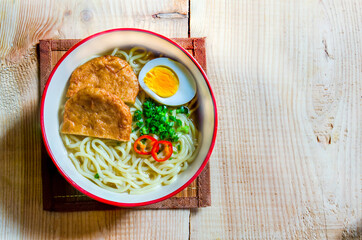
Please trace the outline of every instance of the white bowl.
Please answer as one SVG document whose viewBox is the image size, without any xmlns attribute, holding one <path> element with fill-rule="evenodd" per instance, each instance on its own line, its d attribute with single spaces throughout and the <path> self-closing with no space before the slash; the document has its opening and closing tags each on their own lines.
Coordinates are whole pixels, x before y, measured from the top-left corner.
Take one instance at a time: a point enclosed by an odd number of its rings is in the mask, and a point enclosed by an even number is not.
<svg viewBox="0 0 362 240">
<path fill-rule="evenodd" d="M 124 207 L 131 207 L 152 204 L 166 199 L 178 193 L 190 184 L 200 173 L 207 163 L 215 143 L 217 127 L 217 113 L 215 100 L 209 83 L 205 73 L 197 62 L 186 50 L 171 40 L 159 34 L 144 30 L 124 28 L 125 29 L 112 29 L 95 34 L 84 39 L 68 50 L 55 66 L 49 77 L 42 96 L 40 117 L 42 134 L 46 148 L 55 165 L 68 182 L 81 192 L 94 199 L 104 203 Z M 98 186 L 78 173 L 71 161 L 67 156 L 67 152 L 60 136 L 59 125 L 60 127 L 59 108 L 63 101 L 69 78 L 74 69 L 93 55 L 100 54 L 107 52 L 117 47 L 121 49 L 130 47 L 131 46 L 143 46 L 147 48 L 164 54 L 171 58 L 184 64 L 190 71 L 196 80 L 199 105 L 199 113 L 198 128 L 201 134 L 199 140 L 198 155 L 188 168 L 177 177 L 176 181 L 169 185 L 160 187 L 151 192 L 138 195 L 134 195 L 126 193 L 115 193 L 104 189 Z"/>
</svg>

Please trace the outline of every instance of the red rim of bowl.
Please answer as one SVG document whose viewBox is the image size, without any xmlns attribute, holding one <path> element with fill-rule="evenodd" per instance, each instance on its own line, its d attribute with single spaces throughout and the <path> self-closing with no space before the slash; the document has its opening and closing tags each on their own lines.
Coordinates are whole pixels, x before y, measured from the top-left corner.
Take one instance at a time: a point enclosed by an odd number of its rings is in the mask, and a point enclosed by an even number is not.
<svg viewBox="0 0 362 240">
<path fill-rule="evenodd" d="M 218 123 L 216 103 L 215 98 L 208 79 L 204 71 L 194 57 L 178 44 L 170 39 L 157 33 L 152 32 L 147 30 L 134 28 L 118 28 L 103 31 L 92 35 L 82 40 L 69 49 L 61 58 L 57 63 L 51 73 L 48 79 L 43 92 L 41 103 L 40 115 L 40 119 L 42 135 L 46 149 L 53 162 L 63 177 L 74 187 L 81 192 L 90 197 L 98 201 L 108 204 L 121 207 L 131 207 L 142 206 L 156 203 L 164 200 L 169 198 L 178 193 L 187 187 L 193 181 L 194 181 L 204 168 L 206 165 L 209 159 L 215 144 Z M 49 146 L 45 131 L 44 120 L 44 105 L 45 99 L 47 92 L 48 87 L 54 74 L 59 66 L 67 56 L 79 46 L 87 41 L 96 37 L 108 33 L 115 31 L 131 31 L 142 32 L 150 34 L 156 36 L 165 40 L 171 43 L 177 47 L 185 53 L 193 62 L 197 67 L 201 73 L 208 86 L 212 99 L 214 107 L 214 123 L 215 121 L 213 136 L 211 144 L 208 152 L 202 164 L 195 174 L 189 179 L 186 183 L 176 190 L 160 198 L 149 201 L 144 202 L 132 203 L 124 203 L 111 201 L 97 196 L 89 192 L 82 188 L 69 177 L 58 165 L 52 152 Z"/>
</svg>

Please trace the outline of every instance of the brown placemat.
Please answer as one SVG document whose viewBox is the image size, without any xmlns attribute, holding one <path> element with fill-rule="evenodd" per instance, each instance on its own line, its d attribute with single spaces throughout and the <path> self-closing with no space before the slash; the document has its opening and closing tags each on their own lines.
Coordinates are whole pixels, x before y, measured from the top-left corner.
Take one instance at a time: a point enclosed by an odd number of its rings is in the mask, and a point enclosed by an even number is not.
<svg viewBox="0 0 362 240">
<path fill-rule="evenodd" d="M 43 206 L 44 210 L 55 211 L 81 211 L 96 210 L 117 209 L 117 207 L 101 203 L 90 198 L 80 192 L 71 186 L 60 174 L 57 170 L 51 159 L 47 153 L 44 144 L 42 143 L 41 153 L 42 167 L 43 199 Z M 143 209 L 192 208 L 211 206 L 210 175 L 208 163 L 205 168 L 196 180 L 189 186 L 175 196 L 155 204 L 139 207 Z M 64 39 L 60 40 L 40 40 L 39 47 L 40 89 L 40 95 L 42 95 L 43 90 L 51 71 L 57 62 L 65 52 L 80 40 L 76 39 Z M 194 56 L 206 72 L 205 38 L 177 38 L 173 40 L 179 44 Z"/>
</svg>

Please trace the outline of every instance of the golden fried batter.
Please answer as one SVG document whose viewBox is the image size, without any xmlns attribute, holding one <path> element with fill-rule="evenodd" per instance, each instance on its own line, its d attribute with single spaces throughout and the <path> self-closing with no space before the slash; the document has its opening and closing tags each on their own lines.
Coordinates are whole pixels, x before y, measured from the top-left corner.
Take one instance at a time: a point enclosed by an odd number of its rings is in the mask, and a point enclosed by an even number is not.
<svg viewBox="0 0 362 240">
<path fill-rule="evenodd" d="M 103 56 L 92 59 L 74 70 L 70 78 L 70 84 L 66 96 L 71 97 L 80 90 L 87 87 L 100 88 L 104 89 L 117 96 L 125 102 L 133 104 L 139 91 L 139 85 L 138 80 L 130 65 L 124 60 L 118 57 L 112 56 Z"/>
<path fill-rule="evenodd" d="M 121 100 L 116 96 L 103 89 L 97 88 L 85 88 L 80 90 L 71 98 L 66 102 L 65 107 L 62 127 L 61 132 L 67 134 L 72 134 L 89 136 L 103 138 L 112 139 L 120 141 L 130 141 L 132 118 L 129 107 Z"/>
</svg>

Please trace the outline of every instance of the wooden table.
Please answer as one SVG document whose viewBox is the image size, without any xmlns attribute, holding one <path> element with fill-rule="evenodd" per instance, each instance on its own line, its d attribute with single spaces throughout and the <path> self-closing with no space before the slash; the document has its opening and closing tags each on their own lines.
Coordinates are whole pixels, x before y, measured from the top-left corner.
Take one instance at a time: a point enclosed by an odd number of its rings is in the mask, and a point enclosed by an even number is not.
<svg viewBox="0 0 362 240">
<path fill-rule="evenodd" d="M 0 54 L 1 58 L 0 83 L 0 239 L 89 239 L 332 239 L 361 239 L 362 222 L 361 169 L 362 101 L 362 2 L 358 0 L 282 0 L 266 1 L 259 0 L 221 1 L 194 0 L 80 1 L 5 1 L 0 1 Z M 41 38 L 82 38 L 99 31 L 117 27 L 134 27 L 148 29 L 170 37 L 207 37 L 207 53 L 208 75 L 215 93 L 219 112 L 219 126 L 217 143 L 211 158 L 212 206 L 196 210 L 128 210 L 63 213 L 42 211 L 40 151 L 38 60 L 35 46 Z"/>
</svg>

